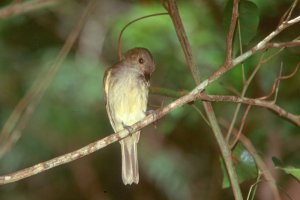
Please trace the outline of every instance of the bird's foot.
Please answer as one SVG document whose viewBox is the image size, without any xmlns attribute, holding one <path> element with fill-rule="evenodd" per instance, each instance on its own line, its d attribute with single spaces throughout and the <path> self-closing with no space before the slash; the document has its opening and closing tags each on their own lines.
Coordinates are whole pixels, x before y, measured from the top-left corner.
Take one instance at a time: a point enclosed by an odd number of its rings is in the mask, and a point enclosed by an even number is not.
<svg viewBox="0 0 300 200">
<path fill-rule="evenodd" d="M 153 110 L 149 110 L 144 112 L 146 116 L 152 114 L 156 112 Z"/>
<path fill-rule="evenodd" d="M 123 128 L 127 130 L 130 136 L 132 136 L 133 132 L 133 128 L 132 127 L 127 125 L 122 122 L 122 124 Z"/>
</svg>

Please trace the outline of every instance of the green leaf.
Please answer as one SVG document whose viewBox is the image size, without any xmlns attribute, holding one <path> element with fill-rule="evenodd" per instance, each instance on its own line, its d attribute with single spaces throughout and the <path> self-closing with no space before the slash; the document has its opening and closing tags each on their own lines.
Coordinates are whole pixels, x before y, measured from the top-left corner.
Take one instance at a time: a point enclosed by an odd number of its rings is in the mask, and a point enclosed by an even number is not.
<svg viewBox="0 0 300 200">
<path fill-rule="evenodd" d="M 254 37 L 256 35 L 258 26 L 259 24 L 259 12 L 258 8 L 255 3 L 252 2 L 247 0 L 241 0 L 239 4 L 239 17 L 241 33 L 242 43 L 244 45 L 248 44 Z M 232 0 L 229 0 L 226 5 L 225 7 L 224 14 L 224 23 L 226 32 L 230 31 L 229 30 L 231 19 L 233 5 Z M 237 40 L 237 34 L 237 30 L 235 34 L 235 40 Z M 236 31 L 237 29 L 238 28 L 236 25 Z"/>
<path fill-rule="evenodd" d="M 277 158 L 273 157 L 272 160 L 274 164 L 276 167 L 277 168 L 284 171 L 286 173 L 293 176 L 296 180 L 300 181 L 300 168 L 298 168 L 291 166 L 283 166 L 282 162 Z"/>
<path fill-rule="evenodd" d="M 252 179 L 257 177 L 258 172 L 255 161 L 251 155 L 245 148 L 241 143 L 238 143 L 234 149 L 233 151 L 233 155 L 232 156 L 239 182 L 240 183 L 244 182 L 244 181 Z M 230 183 L 227 172 L 225 166 L 224 162 L 222 159 L 221 163 L 223 175 L 223 183 L 222 188 L 226 188 L 230 187 Z"/>
<path fill-rule="evenodd" d="M 241 31 L 242 42 L 244 45 L 249 43 L 253 38 L 256 34 L 259 22 L 259 11 L 257 5 L 250 1 L 241 1 L 240 5 L 239 6 L 239 16 Z"/>
<path fill-rule="evenodd" d="M 291 175 L 299 181 L 300 181 L 300 168 L 297 168 L 289 166 L 290 167 L 281 168 L 284 172 Z"/>
</svg>

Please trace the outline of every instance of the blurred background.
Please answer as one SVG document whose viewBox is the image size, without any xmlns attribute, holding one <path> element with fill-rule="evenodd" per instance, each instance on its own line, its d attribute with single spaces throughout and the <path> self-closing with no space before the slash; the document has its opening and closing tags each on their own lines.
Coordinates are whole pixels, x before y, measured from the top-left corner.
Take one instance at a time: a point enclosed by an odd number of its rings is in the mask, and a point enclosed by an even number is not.
<svg viewBox="0 0 300 200">
<path fill-rule="evenodd" d="M 71 163 L 50 170 L 32 177 L 11 184 L 0 186 L 0 200 L 90 199 L 94 200 L 99 199 L 141 199 L 146 200 L 233 199 L 231 188 L 222 189 L 223 176 L 220 165 L 219 150 L 212 132 L 195 108 L 202 110 L 201 102 L 196 102 L 192 105 L 186 105 L 172 112 L 155 124 L 143 129 L 138 148 L 139 152 L 140 181 L 138 185 L 124 186 L 121 177 L 121 158 L 120 145 L 115 143 L 95 153 Z M 0 164 L 1 175 L 19 170 L 74 150 L 113 133 L 106 113 L 102 80 L 104 71 L 118 60 L 117 51 L 117 42 L 120 31 L 129 22 L 138 17 L 159 12 L 165 12 L 159 1 L 149 0 L 100 0 L 94 9 L 71 52 L 64 61 L 18 141 L 1 159 Z M 82 13 L 88 2 L 83 0 L 58 1 L 55 5 L 0 20 L 0 125 L 3 126 L 17 103 L 52 64 L 70 33 L 78 22 Z M 166 15 L 145 19 L 130 26 L 124 33 L 122 40 L 122 51 L 135 47 L 146 47 L 151 51 L 156 62 L 156 69 L 151 82 L 151 86 L 168 88 L 177 91 L 190 90 L 195 86 L 185 60 L 170 18 Z M 288 165 L 300 166 L 300 130 L 294 125 L 263 108 L 253 108 L 248 116 L 243 133 L 250 139 L 276 179 L 285 200 L 287 192 L 294 200 L 300 197 L 300 186 L 298 182 L 275 168 L 271 160 L 274 155 Z M 192 46 L 194 57 L 203 79 L 212 74 L 224 62 L 226 34 L 223 13 L 227 1 L 215 0 L 178 1 L 178 5 L 187 34 Z M 269 93 L 273 83 L 283 64 L 283 74 L 290 74 L 299 60 L 300 48 L 291 48 L 282 51 L 263 66 L 251 84 L 246 96 L 255 98 Z M 293 2 L 288 0 L 266 1 L 253 0 L 258 9 L 259 17 L 258 31 L 248 44 L 243 45 L 246 51 L 277 27 L 281 17 Z M 281 82 L 277 104 L 295 114 L 300 113 L 299 73 L 292 78 Z M 232 94 L 233 90 L 240 92 L 243 86 L 241 68 L 237 67 L 206 89 L 209 94 Z M 218 119 L 230 122 L 236 105 L 231 103 L 213 103 Z M 150 95 L 149 109 L 155 109 L 167 104 L 175 99 L 157 95 Z M 299 24 L 283 32 L 275 41 L 289 41 L 300 35 L 300 28 Z M 263 180 L 259 185 L 255 199 L 272 199 L 269 188 Z M 245 61 L 246 75 L 249 75 L 256 65 L 261 53 Z M 251 185 L 256 181 L 252 178 L 240 184 L 245 197 Z M 16 1 L 1 0 L 0 9 L 24 1 Z M 300 10 L 299 4 L 294 12 L 299 16 Z M 243 114 L 239 113 L 238 125 Z M 270 55 L 277 50 L 269 50 Z M 238 55 L 237 48 L 233 54 Z"/>
</svg>

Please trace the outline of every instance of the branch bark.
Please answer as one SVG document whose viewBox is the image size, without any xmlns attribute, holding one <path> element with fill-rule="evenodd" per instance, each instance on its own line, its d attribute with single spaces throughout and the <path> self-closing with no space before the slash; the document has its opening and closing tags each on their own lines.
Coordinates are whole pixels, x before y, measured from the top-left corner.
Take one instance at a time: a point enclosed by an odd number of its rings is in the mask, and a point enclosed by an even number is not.
<svg viewBox="0 0 300 200">
<path fill-rule="evenodd" d="M 248 98 L 244 97 L 230 96 L 209 95 L 206 95 L 202 94 L 198 96 L 198 98 L 205 101 L 220 102 L 229 102 L 242 103 L 244 104 L 257 106 L 266 108 L 270 110 L 279 116 L 282 117 L 297 126 L 300 127 L 300 115 L 296 115 L 289 112 L 277 105 L 272 101 L 268 101 L 257 99 Z"/>
<path fill-rule="evenodd" d="M 300 45 L 300 40 L 296 40 L 294 41 L 285 42 L 277 43 L 268 43 L 265 47 L 264 49 L 275 48 L 291 47 L 299 47 Z"/>
<path fill-rule="evenodd" d="M 147 116 L 142 120 L 131 126 L 131 133 L 126 129 L 110 135 L 104 138 L 72 152 L 63 155 L 52 159 L 24 169 L 13 173 L 2 176 L 0 176 L 0 185 L 1 185 L 17 181 L 53 168 L 60 165 L 65 164 L 78 159 L 82 157 L 90 154 L 109 145 L 126 137 L 130 134 L 135 132 L 165 116 L 168 113 L 175 109 L 196 99 L 197 94 L 188 94 L 176 100 L 165 107 L 157 110 Z"/>
</svg>

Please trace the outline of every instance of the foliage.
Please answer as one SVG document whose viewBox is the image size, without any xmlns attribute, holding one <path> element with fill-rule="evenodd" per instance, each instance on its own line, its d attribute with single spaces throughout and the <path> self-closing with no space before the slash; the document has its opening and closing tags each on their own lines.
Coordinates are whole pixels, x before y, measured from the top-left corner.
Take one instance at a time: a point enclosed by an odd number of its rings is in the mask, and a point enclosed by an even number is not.
<svg viewBox="0 0 300 200">
<path fill-rule="evenodd" d="M 241 143 L 238 143 L 233 150 L 232 156 L 233 158 L 239 181 L 241 183 L 247 180 L 256 178 L 258 174 L 258 172 L 256 164 L 253 158 L 249 152 L 245 148 Z M 230 187 L 230 183 L 228 177 L 223 161 L 221 161 L 222 168 L 223 174 L 223 185 L 222 183 L 223 188 L 227 188 Z"/>
<path fill-rule="evenodd" d="M 118 144 L 111 145 L 103 151 L 28 179 L 0 187 L 0 199 L 147 199 L 232 199 L 231 191 L 222 189 L 222 176 L 224 187 L 229 186 L 226 174 L 221 172 L 218 147 L 209 127 L 198 112 L 202 107 L 200 102 L 194 102 L 174 111 L 155 124 L 143 130 L 139 144 L 140 160 L 140 185 L 124 187 L 121 180 L 120 151 Z M 135 18 L 164 11 L 158 1 L 107 1 L 99 1 L 94 13 L 85 26 L 76 44 L 61 66 L 57 75 L 50 85 L 19 140 L 5 156 L 1 158 L 0 167 L 1 174 L 13 172 L 73 150 L 112 133 L 105 109 L 102 80 L 106 68 L 117 61 L 117 38 L 122 27 Z M 67 1 L 60 4 L 0 20 L 0 123 L 2 127 L 17 103 L 35 82 L 37 78 L 42 77 L 55 58 L 86 5 L 84 1 Z M 195 86 L 185 60 L 172 23 L 168 16 L 158 16 L 140 21 L 126 29 L 122 41 L 123 52 L 135 46 L 144 46 L 151 50 L 156 62 L 156 69 L 151 82 L 151 86 L 167 88 L 176 91 L 188 91 Z M 201 79 L 206 79 L 225 62 L 226 40 L 232 9 L 232 1 L 211 1 L 178 1 L 179 10 L 191 44 L 195 61 L 201 73 Z M 243 133 L 251 140 L 257 151 L 267 162 L 273 155 L 298 166 L 300 161 L 299 152 L 299 128 L 262 108 L 252 108 L 247 118 Z M 239 10 L 242 47 L 245 52 L 276 28 L 282 16 L 291 5 L 291 1 L 275 1 L 241 0 Z M 266 58 L 276 55 L 264 63 L 251 83 L 245 96 L 256 98 L 270 93 L 273 84 L 283 65 L 283 75 L 291 73 L 299 61 L 299 47 L 282 50 L 270 49 L 251 57 L 243 63 L 245 76 L 249 77 L 262 55 Z M 238 143 L 233 152 L 233 158 L 237 163 L 236 168 L 244 195 L 255 181 L 258 169 L 248 151 Z M 289 111 L 296 114 L 300 112 L 299 99 L 300 90 L 299 86 L 300 77 L 298 73 L 291 78 L 280 82 L 277 104 Z M 235 95 L 236 90 L 239 94 L 244 86 L 242 64 L 225 75 L 206 89 L 207 94 Z M 213 103 L 218 120 L 225 123 L 221 126 L 223 133 L 227 131 L 226 122 L 231 122 L 236 103 Z M 289 41 L 299 36 L 299 26 L 288 29 L 273 40 L 276 42 Z M 175 99 L 156 95 L 150 95 L 150 108 L 155 109 L 170 102 Z M 281 176 L 275 181 L 287 192 L 293 185 L 289 176 Z M 277 168 L 299 179 L 299 168 L 276 164 Z M 239 35 L 235 30 L 234 43 L 234 57 L 240 54 Z M 245 106 L 242 106 L 235 128 L 239 128 Z M 2 1 L 0 9 L 7 5 L 11 5 L 11 1 Z M 267 165 L 271 171 L 275 166 Z"/>
<path fill-rule="evenodd" d="M 284 166 L 280 160 L 275 157 L 272 158 L 272 159 L 275 166 L 279 169 L 283 171 L 287 174 L 292 175 L 296 180 L 300 181 L 300 168 L 298 168 L 291 166 Z"/>
</svg>

